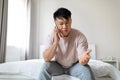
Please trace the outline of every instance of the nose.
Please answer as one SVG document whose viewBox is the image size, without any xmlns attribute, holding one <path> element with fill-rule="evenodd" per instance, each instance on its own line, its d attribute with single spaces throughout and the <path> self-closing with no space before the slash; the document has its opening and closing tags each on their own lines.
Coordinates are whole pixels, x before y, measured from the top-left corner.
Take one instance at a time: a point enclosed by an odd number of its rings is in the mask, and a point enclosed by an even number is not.
<svg viewBox="0 0 120 80">
<path fill-rule="evenodd" d="M 67 24 L 63 24 L 63 28 L 67 28 Z"/>
</svg>

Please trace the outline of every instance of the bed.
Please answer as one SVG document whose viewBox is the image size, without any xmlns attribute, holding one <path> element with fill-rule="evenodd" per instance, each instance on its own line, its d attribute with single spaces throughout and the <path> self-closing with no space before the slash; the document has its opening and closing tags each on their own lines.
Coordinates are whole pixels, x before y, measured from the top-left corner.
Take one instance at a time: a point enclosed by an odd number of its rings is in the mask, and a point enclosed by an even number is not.
<svg viewBox="0 0 120 80">
<path fill-rule="evenodd" d="M 0 74 L 0 80 L 36 80 L 32 78 L 25 75 L 19 74 Z"/>
<path fill-rule="evenodd" d="M 5 63 L 1 64 L 0 65 L 0 80 L 39 80 L 39 75 L 41 67 L 44 62 L 44 61 L 41 56 L 41 59 L 35 59 L 22 61 L 10 62 Z M 92 49 L 92 51 L 91 55 L 92 59 L 90 60 L 88 64 L 89 64 L 95 77 L 95 80 L 120 80 L 120 71 L 113 66 L 107 63 L 102 62 L 102 61 L 94 59 L 96 58 L 95 55 L 96 57 L 95 52 L 95 46 L 96 45 L 92 44 L 88 46 L 90 47 L 88 48 Z M 54 76 L 53 75 L 52 80 L 80 80 L 72 76 L 66 75 L 61 75 L 59 76 Z M 44 47 L 43 44 L 40 48 L 42 54 L 42 52 Z"/>
<path fill-rule="evenodd" d="M 1 64 L 0 65 L 0 80 L 39 80 L 39 74 L 41 67 L 44 62 L 44 60 L 42 59 L 31 59 L 33 60 L 19 61 L 13 62 L 9 62 Z M 95 60 L 90 60 L 90 62 L 88 64 L 90 65 L 94 75 L 96 78 L 96 80 L 119 80 L 120 78 L 120 71 L 113 66 L 107 63 L 101 62 L 103 61 Z M 51 80 L 80 80 L 76 78 L 68 75 L 61 75 L 59 76 L 53 76 L 53 79 Z M 105 77 L 106 76 L 108 77 Z"/>
</svg>

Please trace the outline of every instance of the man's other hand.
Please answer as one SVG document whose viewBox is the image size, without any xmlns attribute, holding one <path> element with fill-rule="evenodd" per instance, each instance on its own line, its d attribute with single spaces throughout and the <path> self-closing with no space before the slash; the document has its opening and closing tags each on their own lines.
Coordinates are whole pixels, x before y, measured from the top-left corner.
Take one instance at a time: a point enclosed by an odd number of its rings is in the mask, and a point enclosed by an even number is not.
<svg viewBox="0 0 120 80">
<path fill-rule="evenodd" d="M 90 52 L 93 50 L 87 50 L 86 52 L 81 55 L 80 55 L 79 59 L 79 63 L 83 65 L 87 64 L 89 62 L 90 56 Z"/>
</svg>

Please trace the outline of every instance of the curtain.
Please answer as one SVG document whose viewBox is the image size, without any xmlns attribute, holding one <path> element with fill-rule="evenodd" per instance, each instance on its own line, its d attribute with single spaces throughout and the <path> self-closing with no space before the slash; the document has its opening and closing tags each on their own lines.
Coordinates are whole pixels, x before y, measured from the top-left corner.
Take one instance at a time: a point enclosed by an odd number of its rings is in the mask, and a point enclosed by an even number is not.
<svg viewBox="0 0 120 80">
<path fill-rule="evenodd" d="M 5 61 L 7 62 L 14 61 L 18 61 L 25 60 L 26 56 L 26 55 L 29 51 L 29 40 L 30 36 L 29 38 L 30 34 L 30 19 L 29 15 L 30 17 L 28 2 L 30 0 L 9 0 L 8 3 L 8 21 L 7 25 L 8 23 L 7 30 L 7 39 L 6 44 L 7 42 L 6 46 L 7 44 L 6 49 L 6 54 L 5 58 L 6 57 Z"/>
<path fill-rule="evenodd" d="M 7 14 L 8 4 L 8 0 L 0 0 L 0 63 L 6 62 L 5 61 L 5 57 L 6 43 L 6 39 L 7 25 Z"/>
<path fill-rule="evenodd" d="M 32 59 L 38 59 L 39 57 L 39 0 L 9 0 L 8 7 L 8 23 L 7 40 L 6 57 L 5 55 L 6 59 L 6 62 L 13 61 L 25 60 Z M 15 56 L 12 56 L 13 55 Z"/>
<path fill-rule="evenodd" d="M 39 41 L 40 43 L 39 36 L 40 32 L 39 29 L 40 31 L 39 26 L 40 28 L 39 23 L 39 14 L 40 14 L 39 10 L 40 6 L 39 8 L 40 3 L 39 5 L 40 0 L 29 0 L 30 12 L 30 40 L 29 47 L 29 51 L 26 56 L 26 59 L 38 59 L 39 58 L 40 48 L 38 47 L 40 47 L 39 43 L 40 45 Z"/>
</svg>

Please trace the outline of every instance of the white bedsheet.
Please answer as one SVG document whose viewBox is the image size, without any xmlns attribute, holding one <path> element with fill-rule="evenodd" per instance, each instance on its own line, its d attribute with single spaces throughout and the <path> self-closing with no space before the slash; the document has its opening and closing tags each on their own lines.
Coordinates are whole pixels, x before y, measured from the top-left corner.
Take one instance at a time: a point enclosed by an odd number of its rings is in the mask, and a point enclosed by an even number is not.
<svg viewBox="0 0 120 80">
<path fill-rule="evenodd" d="M 43 59 L 33 59 L 33 60 L 19 61 L 13 62 L 9 62 L 1 64 L 0 65 L 0 74 L 20 74 L 32 77 L 34 79 L 38 80 L 39 78 L 39 74 L 41 67 L 41 66 L 44 62 Z"/>
<path fill-rule="evenodd" d="M 0 80 L 36 80 L 34 79 L 33 79 L 30 77 L 24 75 L 18 74 L 0 74 Z"/>
<path fill-rule="evenodd" d="M 41 67 L 41 66 L 44 62 L 43 59 L 32 59 L 34 60 L 21 61 L 11 62 L 0 64 L 0 73 L 5 73 L 14 74 L 19 73 L 25 75 L 30 76 L 35 79 L 38 80 L 39 78 L 39 74 Z M 95 60 L 90 60 L 88 64 L 90 65 L 92 70 L 95 77 L 99 77 L 109 75 L 111 77 L 115 80 L 120 80 L 120 71 L 119 71 L 114 67 L 111 65 L 107 63 L 101 62 L 103 61 Z"/>
</svg>

